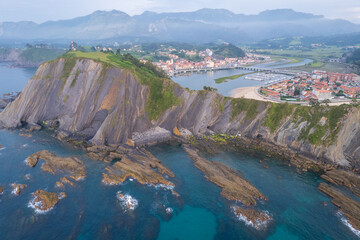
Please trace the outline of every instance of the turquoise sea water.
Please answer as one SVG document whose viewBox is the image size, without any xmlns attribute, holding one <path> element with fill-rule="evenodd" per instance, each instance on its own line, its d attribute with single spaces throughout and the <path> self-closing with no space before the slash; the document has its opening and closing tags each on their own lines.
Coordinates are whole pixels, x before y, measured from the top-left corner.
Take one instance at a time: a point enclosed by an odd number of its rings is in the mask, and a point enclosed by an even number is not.
<svg viewBox="0 0 360 240">
<path fill-rule="evenodd" d="M 31 138 L 19 136 L 19 131 L 0 130 L 0 144 L 4 146 L 0 153 L 0 185 L 6 190 L 0 197 L 0 239 L 80 239 L 180 239 L 198 240 L 207 239 L 319 239 L 357 239 L 356 235 L 342 222 L 337 209 L 327 196 L 316 189 L 321 180 L 318 175 L 311 173 L 298 173 L 285 162 L 260 156 L 251 156 L 246 154 L 225 152 L 206 157 L 210 160 L 223 162 L 237 171 L 268 197 L 268 201 L 259 201 L 257 208 L 268 212 L 273 219 L 266 229 L 257 230 L 237 219 L 231 209 L 232 205 L 240 205 L 222 197 L 220 188 L 206 180 L 202 172 L 193 166 L 192 161 L 179 146 L 162 145 L 150 148 L 151 152 L 173 171 L 176 176 L 171 180 L 176 186 L 174 190 L 180 194 L 179 199 L 168 190 L 145 186 L 130 180 L 119 186 L 106 186 L 101 181 L 103 172 L 107 164 L 89 159 L 82 150 L 74 148 L 51 137 L 51 132 L 46 131 L 34 132 Z M 55 182 L 66 173 L 52 175 L 41 170 L 41 160 L 35 168 L 28 167 L 24 161 L 30 154 L 44 149 L 52 151 L 61 156 L 77 156 L 85 162 L 88 176 L 73 187 L 66 185 L 67 198 L 63 199 L 49 212 L 42 214 L 37 213 L 28 205 L 34 191 L 41 189 L 53 192 L 64 191 L 55 187 Z M 125 210 L 116 196 L 118 191 L 130 195 L 138 201 L 138 206 L 133 211 Z M 11 182 L 29 185 L 19 196 L 12 195 Z M 173 214 L 166 214 L 166 208 L 172 208 Z M 0 80 L 4 83 L 0 66 Z M 21 88 L 26 84 L 24 82 L 16 87 Z M 10 91 L 18 91 L 15 86 Z"/>
</svg>

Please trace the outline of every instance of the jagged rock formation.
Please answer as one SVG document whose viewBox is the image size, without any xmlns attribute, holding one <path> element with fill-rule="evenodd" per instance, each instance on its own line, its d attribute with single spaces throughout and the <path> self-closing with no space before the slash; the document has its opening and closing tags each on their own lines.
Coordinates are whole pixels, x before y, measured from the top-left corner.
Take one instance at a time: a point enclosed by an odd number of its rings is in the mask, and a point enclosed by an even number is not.
<svg viewBox="0 0 360 240">
<path fill-rule="evenodd" d="M 256 205 L 256 199 L 267 199 L 264 195 L 249 182 L 240 177 L 238 173 L 225 164 L 218 162 L 213 162 L 208 160 L 204 158 L 199 155 L 197 150 L 189 147 L 190 146 L 184 146 L 183 148 L 188 155 L 193 159 L 194 165 L 204 173 L 206 178 L 210 181 L 222 188 L 221 194 L 227 199 L 240 202 L 246 206 Z"/>
<path fill-rule="evenodd" d="M 33 195 L 34 199 L 31 202 L 35 209 L 42 211 L 47 211 L 51 209 L 58 203 L 59 199 L 65 198 L 66 197 L 66 193 L 62 192 L 58 195 L 57 193 L 48 192 L 43 190 L 37 190 L 37 191 L 33 193 Z"/>
<path fill-rule="evenodd" d="M 58 129 L 58 138 L 70 137 L 77 140 L 84 140 L 96 145 L 123 144 L 142 146 L 167 141 L 173 138 L 185 140 L 190 135 L 206 135 L 216 133 L 223 133 L 229 135 L 238 135 L 250 139 L 258 139 L 307 156 L 316 160 L 348 167 L 359 167 L 360 151 L 360 112 L 358 107 L 320 107 L 314 108 L 259 102 L 253 100 L 225 98 L 215 92 L 207 91 L 189 91 L 169 80 L 164 79 L 151 85 L 153 80 L 142 74 L 138 74 L 135 66 L 128 66 L 123 62 L 117 65 L 108 62 L 107 54 L 98 58 L 84 57 L 74 59 L 62 58 L 41 65 L 34 76 L 14 102 L 10 103 L 0 115 L 0 127 L 11 128 L 21 127 L 25 124 L 33 126 L 37 124 Z M 155 101 L 159 97 L 172 100 L 171 106 L 162 106 L 160 101 Z"/>
<path fill-rule="evenodd" d="M 360 228 L 360 202 L 356 201 L 350 197 L 346 195 L 336 188 L 333 187 L 325 183 L 320 183 L 318 189 L 326 194 L 332 198 L 334 198 L 330 201 L 335 205 L 340 208 L 340 209 L 347 218 L 350 223 L 355 229 L 359 230 Z"/>
<path fill-rule="evenodd" d="M 35 153 L 29 156 L 26 160 L 27 165 L 31 167 L 35 167 L 39 159 L 46 161 L 41 167 L 45 172 L 49 172 L 55 175 L 55 172 L 59 170 L 67 171 L 70 175 L 70 179 L 71 178 L 75 180 L 79 180 L 86 177 L 86 169 L 84 163 L 79 159 L 75 157 L 58 157 L 53 153 L 47 150 L 43 150 Z"/>
<path fill-rule="evenodd" d="M 14 183 L 12 184 L 11 185 L 13 189 L 12 194 L 17 195 L 19 195 L 22 189 L 23 190 L 28 186 L 25 184 L 18 184 Z"/>
</svg>

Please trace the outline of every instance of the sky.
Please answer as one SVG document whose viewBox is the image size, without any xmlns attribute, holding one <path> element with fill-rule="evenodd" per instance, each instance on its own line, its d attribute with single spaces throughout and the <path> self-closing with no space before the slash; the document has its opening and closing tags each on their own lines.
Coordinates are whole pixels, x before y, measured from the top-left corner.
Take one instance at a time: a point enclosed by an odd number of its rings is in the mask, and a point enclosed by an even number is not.
<svg viewBox="0 0 360 240">
<path fill-rule="evenodd" d="M 89 14 L 97 10 L 111 10 L 115 9 L 134 15 L 140 14 L 145 11 L 166 12 L 192 11 L 204 8 L 218 8 L 229 9 L 235 13 L 252 14 L 257 14 L 262 11 L 270 9 L 287 8 L 291 8 L 297 11 L 317 14 L 318 15 L 323 15 L 328 18 L 342 18 L 360 24 L 360 0 L 262 0 L 186 0 L 90 0 L 0 0 L 0 22 L 7 21 L 20 21 L 25 20 L 40 23 L 50 20 L 68 19 Z"/>
</svg>

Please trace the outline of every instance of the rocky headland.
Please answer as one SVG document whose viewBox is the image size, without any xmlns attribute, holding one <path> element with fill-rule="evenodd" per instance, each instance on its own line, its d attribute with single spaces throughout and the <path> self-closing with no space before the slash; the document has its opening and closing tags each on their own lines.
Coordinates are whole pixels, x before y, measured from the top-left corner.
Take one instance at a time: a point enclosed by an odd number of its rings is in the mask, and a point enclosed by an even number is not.
<svg viewBox="0 0 360 240">
<path fill-rule="evenodd" d="M 211 153 L 218 149 L 260 152 L 268 156 L 279 156 L 287 160 L 301 171 L 313 170 L 324 174 L 323 178 L 333 184 L 347 186 L 353 193 L 358 194 L 358 179 L 346 173 L 350 170 L 355 173 L 360 173 L 360 108 L 357 104 L 336 106 L 316 105 L 311 107 L 265 102 L 247 99 L 234 99 L 225 97 L 212 90 L 192 91 L 184 88 L 133 58 L 103 53 L 70 52 L 55 60 L 42 64 L 19 96 L 0 113 L 0 128 L 26 128 L 30 131 L 45 128 L 53 129 L 57 138 L 84 147 L 92 159 L 101 160 L 113 164 L 108 166 L 103 176 L 103 182 L 110 184 L 119 184 L 130 178 L 136 179 L 139 183 L 155 185 L 174 186 L 165 176 L 173 177 L 173 173 L 143 148 L 156 144 L 177 141 Z M 259 191 L 230 168 L 223 164 L 209 161 L 200 156 L 194 148 L 184 147 L 188 154 L 194 161 L 194 165 L 202 171 L 206 178 L 222 188 L 222 195 L 231 200 L 238 200 L 246 206 L 255 205 L 258 198 L 266 199 Z M 53 173 L 58 169 L 66 170 L 75 179 L 85 176 L 85 167 L 75 158 L 58 158 L 45 150 L 27 158 L 29 166 L 35 166 L 39 158 L 45 160 L 43 170 Z M 356 228 L 360 227 L 344 202 L 350 203 L 344 196 L 323 184 L 318 188 L 335 199 L 332 201 L 342 210 Z M 63 179 L 56 184 L 61 187 L 69 183 L 68 179 Z M 243 208 L 241 215 L 246 216 L 251 210 Z M 354 199 L 350 206 L 357 209 L 357 203 Z M 251 215 L 265 216 L 260 211 Z M 340 169 L 347 171 L 333 173 Z"/>
<path fill-rule="evenodd" d="M 234 135 L 253 140 L 260 139 L 265 142 L 308 157 L 316 161 L 357 169 L 359 165 L 360 153 L 360 126 L 359 119 L 360 112 L 357 106 L 344 105 L 331 107 L 323 106 L 306 107 L 287 104 L 268 103 L 254 100 L 226 98 L 213 91 L 190 91 L 169 80 L 158 76 L 112 54 L 99 53 L 99 56 L 94 56 L 89 53 L 73 52 L 50 62 L 42 64 L 16 100 L 10 103 L 0 115 L 0 127 L 10 128 L 35 125 L 56 129 L 58 138 L 87 142 L 94 145 L 121 145 L 146 146 L 176 139 L 184 141 L 190 136 L 200 136 L 214 134 Z"/>
</svg>

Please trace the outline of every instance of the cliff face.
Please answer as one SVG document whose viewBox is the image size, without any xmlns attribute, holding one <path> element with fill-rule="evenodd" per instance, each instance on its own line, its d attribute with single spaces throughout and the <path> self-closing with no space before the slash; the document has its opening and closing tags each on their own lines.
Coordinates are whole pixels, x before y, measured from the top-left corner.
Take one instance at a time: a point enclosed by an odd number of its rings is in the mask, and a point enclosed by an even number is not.
<svg viewBox="0 0 360 240">
<path fill-rule="evenodd" d="M 170 81 L 164 81 L 163 84 L 169 85 L 179 102 L 163 112 L 152 121 L 149 117 L 149 109 L 158 107 L 149 104 L 152 92 L 149 86 L 140 83 L 139 79 L 130 70 L 111 66 L 89 59 L 77 59 L 71 64 L 67 63 L 66 59 L 61 58 L 54 61 L 42 64 L 16 100 L 8 105 L 0 115 L 0 127 L 13 128 L 20 127 L 24 124 L 38 124 L 57 128 L 63 137 L 69 136 L 76 139 L 88 140 L 95 144 L 124 144 L 130 139 L 134 141 L 136 145 L 152 144 L 168 140 L 179 133 L 183 136 L 222 133 L 233 135 L 239 134 L 250 139 L 261 139 L 277 145 L 291 149 L 315 159 L 338 163 L 344 166 L 359 166 L 360 152 L 360 113 L 357 107 L 348 107 L 341 116 L 335 117 L 338 109 L 322 109 L 323 116 L 302 107 L 290 107 L 286 104 L 284 109 L 281 104 L 273 105 L 268 103 L 242 99 L 236 100 L 225 98 L 215 92 L 207 91 L 189 91 Z M 276 107 L 280 109 L 278 114 Z"/>
</svg>

